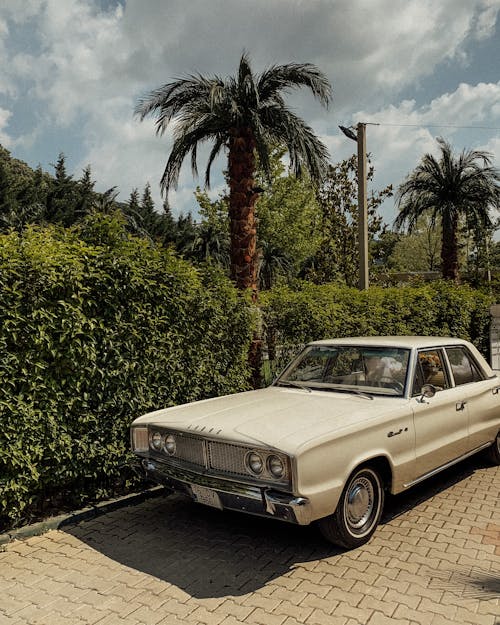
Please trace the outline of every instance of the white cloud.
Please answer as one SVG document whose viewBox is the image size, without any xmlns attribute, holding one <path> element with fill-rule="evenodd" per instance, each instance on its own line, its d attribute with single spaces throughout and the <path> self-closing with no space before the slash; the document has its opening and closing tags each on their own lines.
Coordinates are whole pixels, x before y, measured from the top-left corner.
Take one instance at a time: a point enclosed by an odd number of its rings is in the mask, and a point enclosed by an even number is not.
<svg viewBox="0 0 500 625">
<path fill-rule="evenodd" d="M 102 191 L 116 185 L 120 192 L 120 199 L 126 200 L 133 188 L 143 189 L 146 183 L 150 182 L 155 203 L 161 205 L 159 182 L 167 156 L 165 143 L 156 139 L 148 126 L 133 120 L 129 110 L 125 107 L 118 112 L 104 111 L 101 120 L 94 119 L 95 123 L 89 130 L 85 140 L 86 150 L 77 167 L 77 171 L 81 171 L 89 163 L 98 181 L 98 190 Z"/>
<path fill-rule="evenodd" d="M 477 147 L 480 149 L 490 153 L 492 155 L 493 159 L 496 163 L 500 163 L 500 134 L 487 142 Z"/>
<path fill-rule="evenodd" d="M 131 98 L 180 74 L 199 71 L 226 74 L 234 71 L 242 49 L 246 48 L 254 54 L 256 69 L 274 62 L 305 61 L 316 62 L 334 82 L 337 106 L 345 104 L 347 94 L 361 104 L 384 98 L 432 71 L 444 59 L 463 54 L 463 44 L 471 34 L 484 36 L 490 32 L 500 5 L 498 1 L 485 3 L 480 0 L 442 0 L 437 4 L 432 0 L 408 0 L 395 10 L 393 0 L 373 0 L 353 3 L 349 0 L 304 2 L 299 0 L 255 0 L 251 3 L 235 3 L 231 0 L 192 0 L 188 4 L 183 0 L 148 0 L 147 4 L 139 0 L 128 0 L 124 10 L 119 4 L 115 10 L 101 12 L 88 0 L 47 0 L 29 2 L 22 11 L 4 10 L 9 17 L 25 13 L 25 19 L 36 17 L 37 34 L 41 42 L 40 54 L 31 58 L 24 75 L 30 71 L 38 98 L 48 102 L 59 123 L 70 123 L 77 114 L 95 106 L 93 102 L 116 93 L 128 93 Z"/>
<path fill-rule="evenodd" d="M 120 57 L 122 48 L 124 44 L 120 30 L 122 11 L 121 6 L 111 13 L 97 13 L 89 3 L 84 3 L 79 0 L 67 0 L 63 3 L 52 0 L 48 0 L 39 23 L 42 44 L 40 56 L 33 61 L 37 69 L 37 75 L 35 81 L 35 93 L 38 98 L 47 102 L 58 124 L 70 124 L 79 116 L 95 112 L 102 106 L 112 105 L 116 96 L 123 96 L 127 89 L 120 75 L 115 73 L 116 59 Z"/>
<path fill-rule="evenodd" d="M 31 148 L 38 137 L 38 133 L 37 129 L 19 136 L 15 137 L 6 130 L 9 126 L 9 122 L 13 115 L 12 111 L 7 110 L 0 107 L 0 144 L 10 150 L 12 150 L 20 146 L 27 148 Z"/>
<path fill-rule="evenodd" d="M 0 17 L 0 58 L 5 59 L 0 65 L 0 95 L 5 94 L 11 96 L 15 94 L 15 87 L 13 81 L 9 75 L 8 68 L 8 62 L 4 61 L 8 59 L 8 54 L 6 44 L 6 42 L 9 36 L 8 22 Z"/>
<path fill-rule="evenodd" d="M 499 0 L 484 0 L 476 21 L 474 31 L 475 38 L 478 40 L 483 40 L 493 35 L 494 34 L 497 16 L 500 4 Z"/>
<path fill-rule="evenodd" d="M 323 70 L 334 84 L 334 105 L 327 113 L 318 107 L 308 93 L 292 100 L 298 111 L 325 138 L 335 161 L 349 154 L 352 149 L 337 133 L 337 118 L 413 125 L 417 128 L 389 126 L 368 128 L 368 149 L 374 153 L 378 187 L 389 182 L 398 183 L 424 152 L 434 149 L 434 130 L 424 127 L 430 123 L 499 121 L 500 84 L 461 85 L 452 93 L 444 94 L 421 106 L 411 100 L 399 101 L 402 90 L 431 74 L 445 61 L 465 60 L 470 42 L 491 37 L 500 7 L 500 0 L 408 0 L 397 4 L 392 0 L 255 0 L 247 3 L 230 0 L 147 0 L 131 0 L 105 12 L 95 0 L 22 0 L 3 0 L 0 9 L 0 54 L 7 60 L 0 69 L 0 93 L 13 100 L 0 111 L 0 141 L 26 146 L 40 135 L 72 134 L 79 145 L 77 174 L 89 162 L 102 189 L 117 185 L 126 197 L 131 189 L 150 181 L 156 202 L 160 202 L 158 185 L 168 155 L 169 137 L 155 138 L 153 122 L 133 120 L 133 109 L 138 96 L 176 77 L 191 72 L 233 74 L 243 48 L 250 50 L 256 72 L 272 63 L 313 62 Z M 182 171 L 178 192 L 170 194 L 171 207 L 186 210 L 192 205 L 192 193 L 197 183 L 186 166 Z M 6 131 L 7 123 L 15 118 L 18 104 L 28 101 L 34 119 L 26 136 L 13 138 Z M 20 29 L 30 35 L 29 46 L 14 46 L 9 37 Z"/>
<path fill-rule="evenodd" d="M 10 111 L 0 108 L 0 144 L 4 145 L 6 148 L 10 148 L 12 144 L 12 138 L 7 134 L 6 129 L 7 128 L 9 119 L 12 115 Z"/>
<path fill-rule="evenodd" d="M 46 0 L 23 0 L 22 7 L 20 7 L 18 0 L 2 0 L 2 5 L 1 10 L 13 21 L 17 23 L 25 22 L 38 14 L 45 3 Z"/>
</svg>

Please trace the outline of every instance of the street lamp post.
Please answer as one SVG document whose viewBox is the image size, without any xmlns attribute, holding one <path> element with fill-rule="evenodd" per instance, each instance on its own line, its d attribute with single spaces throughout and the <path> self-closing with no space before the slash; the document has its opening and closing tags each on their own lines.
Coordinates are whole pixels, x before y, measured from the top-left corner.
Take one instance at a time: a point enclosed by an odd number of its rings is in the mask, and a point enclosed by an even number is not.
<svg viewBox="0 0 500 625">
<path fill-rule="evenodd" d="M 339 126 L 342 132 L 349 138 L 357 142 L 358 180 L 358 235 L 359 257 L 359 286 L 360 290 L 366 290 L 369 286 L 369 274 L 368 261 L 369 257 L 368 248 L 368 226 L 367 203 L 367 169 L 366 146 L 366 123 L 359 122 L 356 127 L 356 133 L 350 128 Z"/>
<path fill-rule="evenodd" d="M 368 247 L 368 226 L 367 203 L 367 168 L 366 145 L 366 124 L 362 123 L 358 123 L 357 129 L 358 185 L 358 218 L 359 258 L 360 275 L 359 276 L 359 286 L 360 290 L 366 290 L 369 286 L 369 273 L 368 258 L 369 254 Z"/>
</svg>

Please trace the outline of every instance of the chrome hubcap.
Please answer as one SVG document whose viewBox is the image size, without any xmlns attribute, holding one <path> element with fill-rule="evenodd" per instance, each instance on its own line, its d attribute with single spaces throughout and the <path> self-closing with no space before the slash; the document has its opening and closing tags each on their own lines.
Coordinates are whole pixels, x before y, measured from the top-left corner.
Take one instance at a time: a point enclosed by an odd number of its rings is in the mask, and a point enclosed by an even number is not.
<svg viewBox="0 0 500 625">
<path fill-rule="evenodd" d="M 348 524 L 354 529 L 361 529 L 369 521 L 373 514 L 375 503 L 375 495 L 373 485 L 371 481 L 365 477 L 360 476 L 352 483 L 347 495 L 345 511 Z"/>
</svg>

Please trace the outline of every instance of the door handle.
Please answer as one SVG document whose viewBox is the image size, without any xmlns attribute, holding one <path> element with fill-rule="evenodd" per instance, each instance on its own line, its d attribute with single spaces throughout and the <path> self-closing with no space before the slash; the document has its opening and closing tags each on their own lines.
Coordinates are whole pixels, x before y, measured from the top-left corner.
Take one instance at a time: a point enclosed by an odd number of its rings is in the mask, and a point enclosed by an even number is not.
<svg viewBox="0 0 500 625">
<path fill-rule="evenodd" d="M 456 410 L 459 411 L 463 411 L 465 408 L 467 402 L 466 401 L 456 402 Z"/>
</svg>

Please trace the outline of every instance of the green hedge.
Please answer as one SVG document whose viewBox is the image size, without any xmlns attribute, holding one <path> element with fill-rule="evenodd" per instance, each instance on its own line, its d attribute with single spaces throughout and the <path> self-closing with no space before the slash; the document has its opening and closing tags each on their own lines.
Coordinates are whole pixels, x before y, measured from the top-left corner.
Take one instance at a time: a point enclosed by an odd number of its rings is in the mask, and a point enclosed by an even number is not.
<svg viewBox="0 0 500 625">
<path fill-rule="evenodd" d="M 134 417 L 156 408 L 246 389 L 249 376 L 247 357 L 252 325 L 249 309 L 226 278 L 211 267 L 199 271 L 169 252 L 156 250 L 145 241 L 127 236 L 119 216 L 93 216 L 77 231 L 52 228 L 30 228 L 22 234 L 12 233 L 0 237 L 0 527 L 22 522 L 42 505 L 75 505 L 110 494 L 120 478 L 128 473 L 122 469 L 128 458 L 128 427 Z"/>
<path fill-rule="evenodd" d="M 421 286 L 408 286 L 388 288 L 372 287 L 365 291 L 334 285 L 315 285 L 304 282 L 292 289 L 288 287 L 278 287 L 262 295 L 265 326 L 269 343 L 272 375 L 280 369 L 298 346 L 312 340 L 335 337 L 389 335 L 455 336 L 472 341 L 486 357 L 489 353 L 489 330 L 491 297 L 469 287 L 441 281 Z"/>
</svg>

